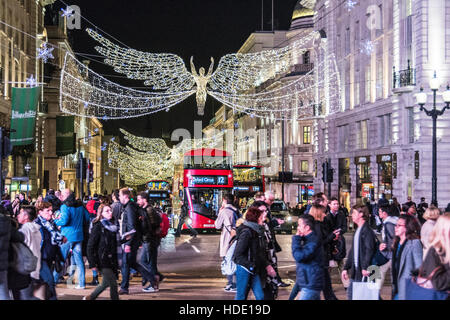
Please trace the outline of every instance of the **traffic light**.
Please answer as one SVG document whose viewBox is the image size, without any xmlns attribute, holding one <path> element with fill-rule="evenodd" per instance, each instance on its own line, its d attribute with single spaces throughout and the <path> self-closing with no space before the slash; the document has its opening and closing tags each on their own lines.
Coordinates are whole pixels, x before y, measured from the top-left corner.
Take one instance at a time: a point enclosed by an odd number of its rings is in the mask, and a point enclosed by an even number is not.
<svg viewBox="0 0 450 320">
<path fill-rule="evenodd" d="M 333 181 L 333 176 L 334 170 L 335 169 L 331 168 L 331 166 L 328 166 L 327 171 L 327 181 L 328 183 L 332 183 Z"/>
<path fill-rule="evenodd" d="M 328 161 L 322 163 L 323 181 L 325 183 L 332 183 L 333 181 L 333 177 L 334 169 L 333 169 Z"/>
<path fill-rule="evenodd" d="M 328 166 L 328 162 L 324 162 L 323 164 L 322 162 L 322 167 L 323 179 L 322 179 L 325 184 L 327 181 L 327 177 L 328 169 L 327 171 Z"/>
<path fill-rule="evenodd" d="M 80 158 L 76 165 L 76 178 L 79 179 L 86 179 L 86 169 L 87 167 L 86 158 L 82 158 L 81 160 L 80 162 Z"/>
<path fill-rule="evenodd" d="M 89 162 L 88 167 L 88 182 L 93 182 L 94 180 L 94 173 L 93 169 L 94 167 L 94 163 Z"/>
</svg>

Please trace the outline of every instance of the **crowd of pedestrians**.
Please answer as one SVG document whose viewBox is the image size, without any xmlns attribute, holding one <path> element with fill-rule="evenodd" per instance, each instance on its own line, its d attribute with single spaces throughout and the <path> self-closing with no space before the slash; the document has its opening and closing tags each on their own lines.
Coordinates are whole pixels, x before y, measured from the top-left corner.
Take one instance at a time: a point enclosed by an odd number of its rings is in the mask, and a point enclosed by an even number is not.
<svg viewBox="0 0 450 320">
<path fill-rule="evenodd" d="M 157 264 L 158 248 L 163 237 L 167 234 L 169 225 L 168 219 L 158 206 L 148 199 L 148 192 L 141 192 L 136 196 L 126 187 L 109 195 L 99 196 L 95 194 L 93 199 L 76 200 L 74 193 L 68 189 L 60 191 L 49 190 L 45 197 L 39 196 L 36 200 L 26 199 L 24 194 L 19 194 L 11 204 L 8 196 L 4 196 L 0 208 L 0 300 L 18 300 L 57 299 L 56 285 L 63 282 L 74 285 L 74 289 L 86 290 L 86 285 L 98 286 L 83 300 L 94 300 L 109 286 L 111 299 L 117 300 L 121 294 L 129 294 L 128 289 L 131 272 L 138 273 L 142 276 L 142 292 L 159 292 L 159 284 L 165 277 L 158 271 Z M 17 272 L 13 265 L 12 243 L 23 243 L 30 249 L 35 259 L 32 270 L 26 274 Z M 86 262 L 93 272 L 93 280 L 86 284 Z M 137 263 L 137 251 L 142 246 L 141 262 Z M 118 285 L 119 275 L 121 273 L 120 291 Z"/>
<path fill-rule="evenodd" d="M 0 299 L 30 300 L 41 299 L 57 300 L 56 285 L 63 281 L 77 289 L 86 289 L 87 285 L 97 286 L 83 300 L 94 300 L 109 287 L 111 300 L 118 300 L 120 295 L 129 294 L 129 282 L 133 272 L 142 276 L 142 292 L 156 293 L 165 277 L 159 271 L 157 265 L 158 249 L 168 229 L 167 217 L 158 206 L 149 199 L 147 192 L 133 194 L 127 187 L 104 196 L 94 195 L 93 199 L 78 200 L 70 189 L 59 191 L 49 190 L 45 197 L 40 196 L 35 201 L 20 193 L 12 203 L 6 195 L 0 207 Z M 383 195 L 377 203 L 371 202 L 353 206 L 349 213 L 336 197 L 328 199 L 324 193 L 316 193 L 310 204 L 303 208 L 298 218 L 297 228 L 292 238 L 291 256 L 296 265 L 296 280 L 291 290 L 289 300 L 337 300 L 330 273 L 337 268 L 348 299 L 381 299 L 380 291 L 389 272 L 391 281 L 391 300 L 421 299 L 447 299 L 450 288 L 450 212 L 443 212 L 433 205 L 428 206 L 423 197 L 417 206 L 410 197 L 401 206 L 395 198 L 390 203 Z M 238 199 L 232 194 L 225 195 L 215 223 L 216 229 L 220 230 L 219 252 L 226 281 L 224 291 L 233 293 L 236 300 L 247 300 L 251 292 L 256 300 L 276 300 L 279 288 L 291 286 L 280 278 L 277 255 L 282 249 L 277 241 L 275 229 L 286 222 L 272 216 L 271 209 L 275 196 L 269 191 L 265 193 L 257 193 L 247 208 L 240 208 Z M 25 273 L 14 267 L 12 249 L 23 243 L 36 259 L 32 269 Z M 350 248 L 346 248 L 345 234 L 353 230 Z M 86 262 L 93 275 L 92 281 L 86 284 Z M 142 254 L 138 262 L 138 252 L 141 247 Z"/>
<path fill-rule="evenodd" d="M 337 300 L 332 285 L 330 273 L 331 268 L 338 267 L 348 300 L 358 299 L 381 299 L 380 290 L 385 282 L 386 274 L 390 271 L 392 300 L 424 299 L 447 299 L 450 288 L 450 212 L 442 213 L 435 205 L 428 206 L 423 197 L 418 206 L 408 197 L 407 202 L 400 207 L 395 199 L 390 203 L 383 195 L 378 202 L 353 206 L 349 214 L 336 198 L 329 199 L 322 193 L 318 193 L 313 196 L 312 203 L 305 207 L 299 215 L 297 231 L 292 240 L 292 256 L 296 263 L 296 282 L 288 299 L 319 300 L 322 292 L 325 300 Z M 239 300 L 246 299 L 251 290 L 256 300 L 276 299 L 276 295 L 265 295 L 265 289 L 269 287 L 267 279 L 271 276 L 276 280 L 276 257 L 274 261 L 269 249 L 275 238 L 269 234 L 272 219 L 267 219 L 271 201 L 264 203 L 261 194 L 257 194 L 252 205 L 248 208 L 241 226 L 237 228 L 237 242 L 233 257 L 236 268 L 237 290 L 235 299 Z M 355 230 L 350 247 L 347 251 L 344 235 L 350 228 Z M 225 256 L 227 252 L 221 250 L 221 256 Z M 222 240 L 221 248 L 227 247 Z M 222 228 L 222 222 L 215 227 Z M 227 214 L 229 224 L 231 214 Z"/>
</svg>

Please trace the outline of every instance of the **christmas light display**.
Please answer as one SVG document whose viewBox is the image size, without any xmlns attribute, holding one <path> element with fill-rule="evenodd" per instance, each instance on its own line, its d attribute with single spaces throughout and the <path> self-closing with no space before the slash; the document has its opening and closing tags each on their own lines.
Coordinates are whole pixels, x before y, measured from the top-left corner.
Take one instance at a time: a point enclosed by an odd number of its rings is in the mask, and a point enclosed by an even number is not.
<svg viewBox="0 0 450 320">
<path fill-rule="evenodd" d="M 314 84 L 311 80 L 311 76 L 301 77 L 302 85 L 296 86 L 288 83 L 275 90 L 260 94 L 249 96 L 248 92 L 256 88 L 267 81 L 278 77 L 289 72 L 295 63 L 297 57 L 309 50 L 317 33 L 313 32 L 305 33 L 285 47 L 253 53 L 239 53 L 226 55 L 220 59 L 217 70 L 213 73 L 213 65 L 214 61 L 211 57 L 211 65 L 206 75 L 204 68 L 200 68 L 198 74 L 191 58 L 191 72 L 188 71 L 182 59 L 176 55 L 163 53 L 159 54 L 143 52 L 133 49 L 122 48 L 89 28 L 88 33 L 103 46 L 96 47 L 97 51 L 106 57 L 105 62 L 113 67 L 116 72 L 121 73 L 132 79 L 145 80 L 144 84 L 150 86 L 154 90 L 161 90 L 160 94 L 167 93 L 190 92 L 196 91 L 199 114 L 203 113 L 207 93 L 238 110 L 252 110 L 248 113 L 265 116 L 268 108 L 284 117 L 289 116 L 282 113 L 299 107 L 285 102 L 300 94 L 297 89 L 306 89 L 306 83 L 309 89 L 314 88 Z"/>
<path fill-rule="evenodd" d="M 73 11 L 75 10 L 71 9 L 73 8 L 67 7 L 67 9 L 62 8 L 61 11 L 62 11 L 61 16 L 62 17 L 69 17 L 73 16 Z"/>
<path fill-rule="evenodd" d="M 349 12 L 354 9 L 355 5 L 356 7 L 357 2 L 352 0 L 347 0 L 345 5 L 347 9 Z"/>
<path fill-rule="evenodd" d="M 217 69 L 212 73 L 214 61 L 211 57 L 211 65 L 207 74 L 203 67 L 197 72 L 191 57 L 191 72 L 188 71 L 182 59 L 176 55 L 163 53 L 159 54 L 143 52 L 133 49 L 123 48 L 113 43 L 93 30 L 88 29 L 88 33 L 102 45 L 95 48 L 106 57 L 105 62 L 114 67 L 115 71 L 124 74 L 131 79 L 142 80 L 154 91 L 141 91 L 121 86 L 106 79 L 91 70 L 68 53 L 66 57 L 61 76 L 60 102 L 61 110 L 67 113 L 87 117 L 95 116 L 104 120 L 137 117 L 169 109 L 193 94 L 197 94 L 198 113 L 202 115 L 207 94 L 236 111 L 259 117 L 272 117 L 276 119 L 296 119 L 313 116 L 314 107 L 320 103 L 325 96 L 328 100 L 339 98 L 341 88 L 336 88 L 333 94 L 323 88 L 331 88 L 340 82 L 331 80 L 339 78 L 334 62 L 329 62 L 335 56 L 324 56 L 325 66 L 316 64 L 314 69 L 305 74 L 296 74 L 289 76 L 300 55 L 313 48 L 313 44 L 318 35 L 317 31 L 299 35 L 299 40 L 293 41 L 285 47 L 253 53 L 239 53 L 226 55 L 220 59 Z M 319 69 L 326 72 L 326 76 L 317 78 L 314 74 Z"/>
<path fill-rule="evenodd" d="M 114 83 L 108 80 L 91 70 L 68 52 L 65 54 L 65 60 L 63 68 L 61 72 L 60 95 L 60 108 L 63 112 L 84 117 L 98 117 L 104 120 L 122 118 L 129 118 L 143 116 L 163 110 L 182 101 L 196 91 L 190 91 L 180 92 L 171 94 L 142 91 L 124 87 Z"/>
<path fill-rule="evenodd" d="M 37 49 L 38 52 L 37 59 L 42 59 L 44 63 L 47 63 L 48 59 L 54 59 L 54 55 L 53 57 L 52 52 L 54 49 L 54 47 L 47 47 L 47 42 L 42 43 L 42 47 Z"/>
<path fill-rule="evenodd" d="M 124 138 L 128 141 L 131 147 L 140 151 L 145 151 L 148 153 L 153 153 L 161 155 L 165 157 L 171 153 L 171 149 L 167 145 L 163 139 L 149 138 L 137 137 L 122 129 L 119 130 L 124 134 Z"/>
<path fill-rule="evenodd" d="M 35 79 L 33 74 L 32 73 L 30 77 L 26 79 L 26 85 L 30 86 L 31 87 L 36 87 L 38 83 L 37 83 L 36 79 Z"/>
<path fill-rule="evenodd" d="M 360 48 L 361 53 L 363 53 L 367 55 L 371 55 L 373 52 L 375 48 L 375 47 L 374 43 L 370 40 L 366 40 L 361 43 L 361 50 Z"/>
<path fill-rule="evenodd" d="M 121 178 L 126 184 L 135 186 L 143 184 L 150 180 L 161 179 L 172 179 L 174 172 L 174 167 L 183 163 L 183 159 L 185 152 L 197 148 L 213 148 L 223 137 L 224 131 L 212 137 L 205 139 L 184 139 L 173 148 L 169 148 L 163 139 L 138 137 L 122 129 L 120 129 L 129 145 L 123 146 L 111 139 L 108 148 L 108 161 L 109 167 L 118 170 Z M 107 147 L 104 142 L 102 149 Z"/>
<path fill-rule="evenodd" d="M 110 141 L 108 149 L 108 162 L 110 167 L 118 170 L 120 177 L 124 180 L 127 185 L 132 185 L 134 186 L 143 184 L 150 180 L 159 179 L 168 179 L 172 177 L 174 168 L 172 163 L 170 160 L 170 153 L 164 156 L 160 154 L 146 152 L 142 152 L 134 150 L 128 146 L 125 147 L 121 146 L 115 141 Z"/>
</svg>

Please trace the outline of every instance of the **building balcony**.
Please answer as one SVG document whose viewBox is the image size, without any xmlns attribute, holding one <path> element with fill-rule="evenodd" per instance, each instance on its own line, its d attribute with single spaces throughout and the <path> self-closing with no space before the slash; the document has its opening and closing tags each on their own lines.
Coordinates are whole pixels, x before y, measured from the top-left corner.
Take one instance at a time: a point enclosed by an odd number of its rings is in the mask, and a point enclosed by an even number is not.
<svg viewBox="0 0 450 320">
<path fill-rule="evenodd" d="M 306 63 L 302 64 L 297 64 L 293 66 L 290 73 L 285 76 L 287 77 L 304 75 L 312 71 L 314 67 L 314 64 L 312 63 Z"/>
<path fill-rule="evenodd" d="M 395 72 L 395 67 L 393 67 L 393 92 L 396 93 L 410 92 L 413 91 L 416 84 L 416 74 L 415 69 L 410 67 L 410 64 L 408 59 L 408 68 L 404 70 L 396 71 Z"/>
</svg>

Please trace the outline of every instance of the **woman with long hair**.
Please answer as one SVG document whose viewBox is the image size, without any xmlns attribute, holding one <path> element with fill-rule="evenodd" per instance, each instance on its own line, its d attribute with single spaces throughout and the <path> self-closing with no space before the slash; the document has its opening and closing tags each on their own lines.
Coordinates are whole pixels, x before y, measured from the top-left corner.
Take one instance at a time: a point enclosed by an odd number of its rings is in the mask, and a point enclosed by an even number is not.
<svg viewBox="0 0 450 320">
<path fill-rule="evenodd" d="M 315 223 L 314 230 L 319 238 L 320 241 L 323 248 L 323 256 L 324 280 L 324 286 L 323 291 L 325 300 L 338 300 L 333 290 L 332 285 L 330 274 L 329 264 L 329 260 L 332 260 L 330 256 L 331 249 L 330 248 L 333 240 L 337 240 L 339 236 L 327 227 L 327 225 L 323 222 L 326 215 L 326 207 L 319 205 L 313 205 L 310 211 L 310 215 L 314 218 Z"/>
<path fill-rule="evenodd" d="M 118 270 L 117 247 L 117 239 L 116 235 L 118 231 L 118 227 L 113 220 L 112 208 L 108 205 L 103 204 L 98 208 L 96 217 L 93 221 L 93 225 L 88 244 L 87 249 L 88 260 L 91 268 L 99 270 L 102 275 L 102 283 L 96 287 L 90 295 L 84 297 L 83 300 L 94 300 L 108 287 L 110 287 L 110 294 L 111 300 L 119 300 L 117 286 Z"/>
<path fill-rule="evenodd" d="M 427 253 L 420 270 L 419 276 L 425 278 L 430 278 L 433 288 L 438 291 L 450 291 L 450 213 L 445 213 L 436 220 L 436 224 L 431 232 L 429 239 L 429 247 Z"/>
<path fill-rule="evenodd" d="M 245 300 L 247 295 L 247 287 L 249 286 L 253 292 L 256 300 L 264 300 L 263 284 L 267 274 L 273 277 L 277 275 L 266 255 L 266 243 L 264 227 L 264 221 L 267 215 L 267 211 L 262 211 L 257 208 L 251 207 L 247 210 L 245 221 L 237 229 L 237 241 L 234 256 L 234 261 L 236 264 L 236 274 L 237 292 L 234 300 Z"/>
<path fill-rule="evenodd" d="M 392 294 L 393 300 L 406 300 L 406 285 L 408 281 L 411 281 L 412 273 L 415 270 L 419 268 L 422 263 L 423 250 L 421 241 L 420 240 L 420 225 L 417 219 L 412 216 L 404 214 L 400 216 L 395 227 L 395 238 L 393 243 L 392 268 L 391 270 L 392 274 Z"/>
<path fill-rule="evenodd" d="M 441 212 L 440 212 L 439 208 L 438 208 L 433 205 L 430 206 L 430 207 L 426 209 L 425 214 L 424 212 L 423 217 L 426 221 L 423 225 L 421 229 L 421 240 L 423 245 L 424 251 L 424 256 L 426 256 L 427 251 L 429 247 L 429 238 L 432 231 L 436 223 L 436 221 L 439 217 Z"/>
</svg>

